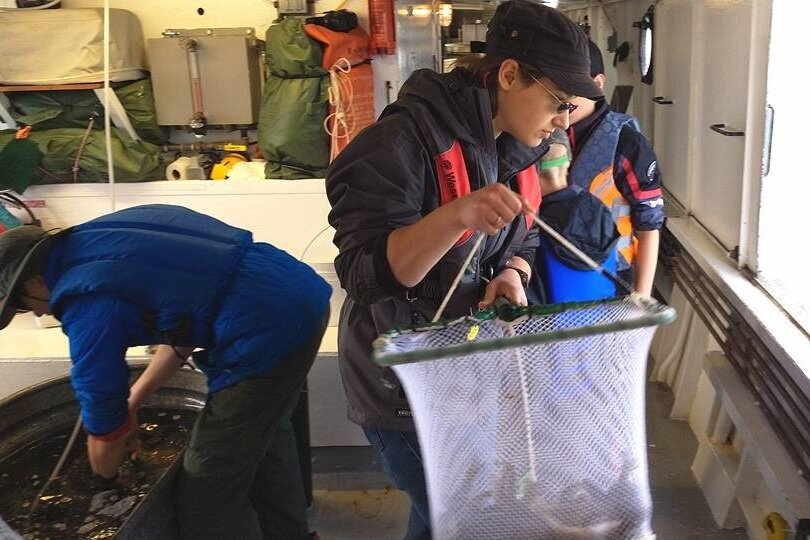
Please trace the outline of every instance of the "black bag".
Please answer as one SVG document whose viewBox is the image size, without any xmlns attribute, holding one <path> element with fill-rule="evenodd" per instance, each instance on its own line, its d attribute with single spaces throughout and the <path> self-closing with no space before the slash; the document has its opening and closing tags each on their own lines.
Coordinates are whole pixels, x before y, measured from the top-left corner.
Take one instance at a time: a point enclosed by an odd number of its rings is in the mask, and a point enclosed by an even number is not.
<svg viewBox="0 0 810 540">
<path fill-rule="evenodd" d="M 356 13 L 341 9 L 336 11 L 327 11 L 323 16 L 306 18 L 305 22 L 308 24 L 316 24 L 338 32 L 348 32 L 354 29 L 359 25 Z"/>
</svg>

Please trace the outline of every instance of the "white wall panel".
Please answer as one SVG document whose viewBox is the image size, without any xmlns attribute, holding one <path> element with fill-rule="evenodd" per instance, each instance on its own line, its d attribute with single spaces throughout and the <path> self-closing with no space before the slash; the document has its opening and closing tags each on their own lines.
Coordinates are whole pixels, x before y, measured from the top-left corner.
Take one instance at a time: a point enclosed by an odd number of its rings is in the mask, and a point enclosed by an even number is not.
<svg viewBox="0 0 810 540">
<path fill-rule="evenodd" d="M 654 83 L 655 95 L 673 103 L 654 104 L 654 134 L 653 143 L 660 163 L 664 186 L 683 204 L 689 200 L 689 161 L 691 105 L 692 67 L 692 3 L 687 0 L 671 0 L 657 4 L 655 20 L 656 53 Z"/>
<path fill-rule="evenodd" d="M 696 129 L 692 131 L 701 146 L 693 181 L 693 198 L 687 205 L 698 219 L 730 250 L 739 243 L 739 235 L 744 154 L 744 137 L 727 137 L 712 131 L 709 126 L 713 124 L 723 124 L 742 131 L 746 124 L 746 110 L 748 86 L 748 71 L 750 48 L 751 0 L 712 0 L 695 4 L 702 27 L 696 30 L 702 32 L 700 55 L 703 59 L 702 72 L 697 84 L 700 110 L 696 111 Z"/>
</svg>

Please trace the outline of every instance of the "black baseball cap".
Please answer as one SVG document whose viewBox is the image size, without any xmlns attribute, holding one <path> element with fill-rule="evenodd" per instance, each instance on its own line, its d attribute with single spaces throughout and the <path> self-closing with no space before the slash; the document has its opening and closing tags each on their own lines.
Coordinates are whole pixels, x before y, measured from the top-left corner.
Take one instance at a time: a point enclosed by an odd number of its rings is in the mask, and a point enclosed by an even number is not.
<svg viewBox="0 0 810 540">
<path fill-rule="evenodd" d="M 14 300 L 21 282 L 31 277 L 31 273 L 41 266 L 50 247 L 54 237 L 40 227 L 32 225 L 26 225 L 10 229 L 0 234 L 0 331 L 8 325 L 20 307 L 14 304 Z"/>
<path fill-rule="evenodd" d="M 592 78 L 605 73 L 603 57 L 600 48 L 590 39 L 588 40 L 590 59 L 590 74 Z"/>
<path fill-rule="evenodd" d="M 535 68 L 551 80 L 562 90 L 572 95 L 595 100 L 604 96 L 603 91 L 596 85 L 591 76 L 588 39 L 583 30 L 558 10 L 526 0 L 509 0 L 499 5 L 488 25 L 486 40 L 486 53 L 513 59 Z"/>
</svg>

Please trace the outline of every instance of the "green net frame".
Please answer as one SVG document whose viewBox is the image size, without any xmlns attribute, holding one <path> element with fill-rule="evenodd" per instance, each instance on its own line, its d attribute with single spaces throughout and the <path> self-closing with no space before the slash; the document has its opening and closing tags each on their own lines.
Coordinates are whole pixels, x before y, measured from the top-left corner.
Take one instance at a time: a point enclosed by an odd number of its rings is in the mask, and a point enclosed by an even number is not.
<svg viewBox="0 0 810 540">
<path fill-rule="evenodd" d="M 507 305 L 480 311 L 476 315 L 414 326 L 394 328 L 383 333 L 374 343 L 374 361 L 384 367 L 416 362 L 458 357 L 475 353 L 495 351 L 506 348 L 551 342 L 667 324 L 675 320 L 677 314 L 673 308 L 650 299 L 625 297 L 605 301 L 577 302 L 546 305 L 522 306 Z M 475 339 L 430 349 L 399 350 L 392 347 L 392 343 L 400 338 L 424 332 L 446 329 L 465 322 L 473 325 L 479 322 L 499 320 L 509 323 L 528 318 L 545 318 L 570 312 L 604 306 L 623 306 L 631 303 L 639 310 L 634 317 L 588 325 L 520 335 L 513 335 L 483 340 Z"/>
</svg>

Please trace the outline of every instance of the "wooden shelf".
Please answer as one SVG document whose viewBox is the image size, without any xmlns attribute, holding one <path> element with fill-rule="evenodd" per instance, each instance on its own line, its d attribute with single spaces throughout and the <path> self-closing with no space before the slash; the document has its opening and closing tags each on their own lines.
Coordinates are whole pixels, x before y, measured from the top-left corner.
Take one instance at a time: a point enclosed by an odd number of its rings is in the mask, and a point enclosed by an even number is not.
<svg viewBox="0 0 810 540">
<path fill-rule="evenodd" d="M 79 83 L 80 84 L 34 85 L 0 85 L 0 92 L 18 92 L 41 91 L 59 91 L 82 90 L 93 90 L 105 87 L 103 83 Z"/>
</svg>

